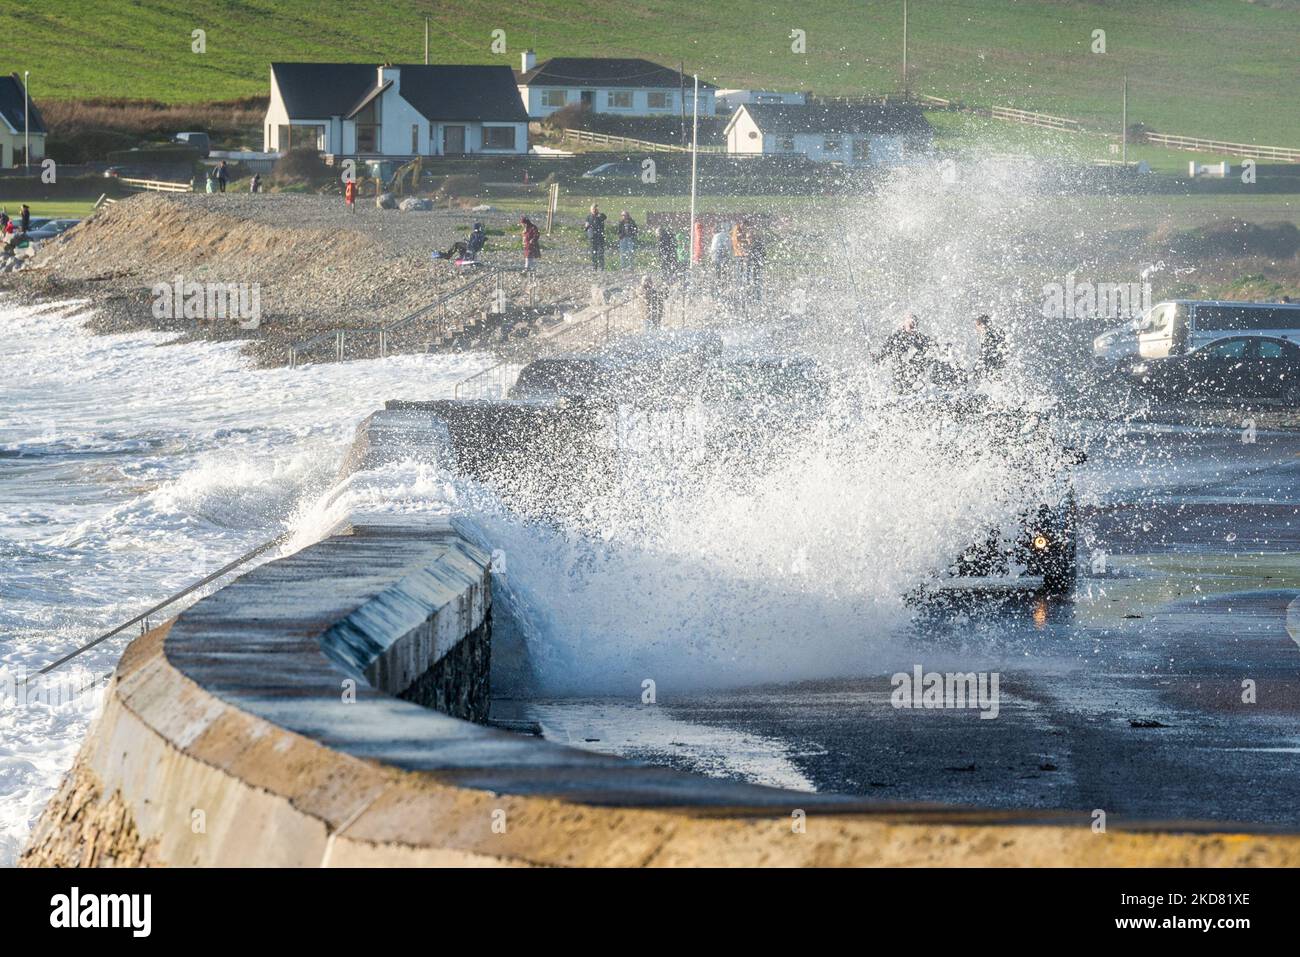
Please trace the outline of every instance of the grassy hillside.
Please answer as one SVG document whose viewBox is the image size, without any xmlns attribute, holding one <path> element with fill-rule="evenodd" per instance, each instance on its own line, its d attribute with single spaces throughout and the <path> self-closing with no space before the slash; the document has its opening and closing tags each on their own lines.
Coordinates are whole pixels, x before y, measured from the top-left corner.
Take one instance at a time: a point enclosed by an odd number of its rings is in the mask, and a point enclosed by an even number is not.
<svg viewBox="0 0 1300 957">
<path fill-rule="evenodd" d="M 423 57 L 423 18 L 432 17 L 432 57 L 439 62 L 518 63 L 518 52 L 531 45 L 540 55 L 642 55 L 699 72 L 702 78 L 727 85 L 806 89 L 829 93 L 880 93 L 898 88 L 903 0 L 822 0 L 799 7 L 762 0 L 457 0 L 456 4 L 415 0 L 360 5 L 348 0 L 8 0 L 0 4 L 0 70 L 31 70 L 34 96 L 52 98 L 127 97 L 177 102 L 213 101 L 266 93 L 270 59 L 418 61 Z M 982 103 L 1019 106 L 1119 127 L 1120 76 L 1127 70 L 1130 81 L 1130 118 L 1165 132 L 1299 146 L 1300 2 L 1287 0 L 910 0 L 909 59 L 914 90 Z M 507 54 L 493 56 L 489 43 L 493 29 L 506 30 Z M 807 31 L 807 54 L 790 52 L 791 28 Z M 206 29 L 207 53 L 191 53 L 191 30 Z M 1094 29 L 1106 30 L 1106 55 L 1090 52 Z"/>
</svg>

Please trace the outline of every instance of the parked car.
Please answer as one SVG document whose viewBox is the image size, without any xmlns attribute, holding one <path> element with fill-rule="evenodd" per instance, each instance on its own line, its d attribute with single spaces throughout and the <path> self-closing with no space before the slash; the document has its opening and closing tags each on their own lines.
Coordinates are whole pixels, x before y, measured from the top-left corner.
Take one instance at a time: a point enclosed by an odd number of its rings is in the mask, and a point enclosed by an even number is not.
<svg viewBox="0 0 1300 957">
<path fill-rule="evenodd" d="M 177 132 L 173 137 L 173 142 L 194 147 L 198 150 L 202 158 L 206 158 L 210 155 L 211 147 L 209 135 L 205 132 Z"/>
<path fill-rule="evenodd" d="M 583 173 L 581 178 L 612 178 L 623 179 L 640 177 L 642 170 L 640 163 L 632 161 L 607 162 Z"/>
<path fill-rule="evenodd" d="M 58 236 L 80 223 L 81 219 L 45 219 L 41 220 L 33 219 L 31 227 L 28 232 L 28 238 L 38 240 L 48 240 Z"/>
<path fill-rule="evenodd" d="M 1240 335 L 1217 339 L 1186 354 L 1136 362 L 1129 373 L 1135 384 L 1159 396 L 1210 399 L 1260 399 L 1281 400 L 1286 406 L 1300 406 L 1300 345 L 1288 339 L 1251 335 Z"/>
</svg>

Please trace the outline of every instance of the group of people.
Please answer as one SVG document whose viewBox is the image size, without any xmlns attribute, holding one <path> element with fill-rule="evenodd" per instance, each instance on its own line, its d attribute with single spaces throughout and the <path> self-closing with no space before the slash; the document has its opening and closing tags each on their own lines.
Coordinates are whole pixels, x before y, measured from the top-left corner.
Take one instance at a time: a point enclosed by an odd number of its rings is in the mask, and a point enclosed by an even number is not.
<svg viewBox="0 0 1300 957">
<path fill-rule="evenodd" d="M 607 242 L 606 227 L 607 217 L 599 208 L 598 204 L 592 204 L 588 215 L 584 221 L 584 234 L 587 240 L 593 271 L 604 271 Z M 620 269 L 631 269 L 635 267 L 635 259 L 639 227 L 628 211 L 623 209 L 615 226 Z"/>
<path fill-rule="evenodd" d="M 31 219 L 31 212 L 28 204 L 22 204 L 17 222 L 10 218 L 6 210 L 0 210 L 0 248 L 7 254 L 12 254 L 19 244 L 25 240 L 30 229 Z"/>
<path fill-rule="evenodd" d="M 229 171 L 225 160 L 221 160 L 217 166 L 210 168 L 207 174 L 206 193 L 212 193 L 216 192 L 225 193 L 229 179 Z M 259 185 L 261 177 L 255 177 Z M 254 192 L 259 191 L 255 187 Z"/>
<path fill-rule="evenodd" d="M 707 248 L 713 280 L 719 291 L 731 290 L 761 300 L 766 248 L 761 233 L 752 221 L 741 220 L 733 224 L 719 224 Z M 666 286 L 676 285 L 685 278 L 690 251 L 683 237 L 664 225 L 655 230 L 654 249 L 662 283 Z M 608 216 L 593 202 L 583 225 L 592 271 L 605 271 L 608 242 Z M 627 210 L 623 210 L 613 228 L 616 237 L 620 269 L 635 270 L 640 226 Z M 447 250 L 433 252 L 434 260 L 476 261 L 486 244 L 487 234 L 481 222 L 475 222 L 467 239 L 453 242 Z M 539 227 L 525 214 L 519 220 L 524 272 L 534 272 L 542 255 Z M 355 197 L 344 195 L 351 206 Z"/>
<path fill-rule="evenodd" d="M 916 317 L 909 312 L 896 330 L 887 337 L 881 349 L 872 356 L 874 363 L 888 365 L 895 390 L 899 392 L 912 392 L 929 378 L 941 384 L 956 385 L 971 381 L 984 381 L 998 377 L 1006 364 L 1006 338 L 1004 333 L 993 325 L 988 315 L 977 316 L 974 322 L 980 341 L 974 365 L 968 370 L 958 369 L 940 357 L 938 346 L 934 339 L 919 331 Z"/>
</svg>

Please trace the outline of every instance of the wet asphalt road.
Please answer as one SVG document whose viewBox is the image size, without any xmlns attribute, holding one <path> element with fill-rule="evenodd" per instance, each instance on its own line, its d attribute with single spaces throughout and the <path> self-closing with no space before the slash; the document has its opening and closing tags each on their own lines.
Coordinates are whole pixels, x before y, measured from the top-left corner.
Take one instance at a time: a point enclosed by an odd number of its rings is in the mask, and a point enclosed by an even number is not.
<svg viewBox="0 0 1300 957">
<path fill-rule="evenodd" d="M 1300 825 L 1300 454 L 1300 433 L 1263 433 L 1150 426 L 1123 432 L 1100 426 L 1091 430 L 1090 460 L 1077 475 L 1089 544 L 1080 547 L 1081 577 L 1072 600 L 976 600 L 960 609 L 919 614 L 901 653 L 880 674 L 689 696 L 649 708 L 609 701 L 529 702 L 521 709 L 553 739 L 703 773 L 819 791 L 849 792 L 879 799 L 1106 812 L 1108 819 L 1235 821 L 1295 828 Z M 982 719 L 980 709 L 902 709 L 891 706 L 892 674 L 922 670 L 998 673 L 998 717 Z"/>
</svg>

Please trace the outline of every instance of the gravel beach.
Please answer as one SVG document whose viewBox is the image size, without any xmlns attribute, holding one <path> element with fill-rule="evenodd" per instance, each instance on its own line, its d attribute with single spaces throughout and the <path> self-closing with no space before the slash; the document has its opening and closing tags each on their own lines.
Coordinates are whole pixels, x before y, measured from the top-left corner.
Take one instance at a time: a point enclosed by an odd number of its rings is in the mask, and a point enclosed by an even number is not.
<svg viewBox="0 0 1300 957">
<path fill-rule="evenodd" d="M 490 235 L 482 261 L 499 268 L 508 310 L 531 303 L 561 311 L 590 301 L 593 274 L 584 265 L 584 250 L 571 239 L 543 239 L 542 267 L 531 281 L 520 274 L 521 252 L 517 214 L 460 209 L 406 212 L 376 208 L 373 199 L 360 201 L 352 212 L 337 198 L 286 193 L 205 195 L 151 193 L 138 195 L 100 210 L 74 230 L 42 246 L 28 268 L 0 276 L 0 289 L 31 299 L 90 299 L 96 308 L 90 327 L 105 333 L 147 329 L 175 332 L 179 342 L 191 339 L 246 339 L 246 351 L 262 366 L 287 364 L 291 345 L 328 330 L 374 328 L 407 316 L 468 282 L 450 263 L 432 261 L 431 253 L 465 237 L 471 222 L 482 219 Z M 256 284 L 260 299 L 261 320 L 257 329 L 242 329 L 236 321 L 155 318 L 153 286 L 174 283 L 179 276 L 187 282 Z M 391 351 L 424 351 L 437 334 L 437 322 L 415 321 L 389 342 Z M 484 282 L 449 305 L 449 314 L 469 317 L 489 310 L 496 283 Z M 603 286 L 628 286 L 631 278 L 608 272 Z"/>
</svg>

